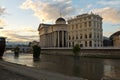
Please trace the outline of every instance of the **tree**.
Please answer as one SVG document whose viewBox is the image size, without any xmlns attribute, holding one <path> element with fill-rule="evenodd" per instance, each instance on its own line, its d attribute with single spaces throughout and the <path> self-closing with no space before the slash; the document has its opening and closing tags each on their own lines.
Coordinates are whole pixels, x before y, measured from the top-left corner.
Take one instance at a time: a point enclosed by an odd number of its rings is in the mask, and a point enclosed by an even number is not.
<svg viewBox="0 0 120 80">
<path fill-rule="evenodd" d="M 79 56 L 80 48 L 78 44 L 76 44 L 73 48 L 74 57 L 75 56 Z"/>
<path fill-rule="evenodd" d="M 39 60 L 40 55 L 41 51 L 41 49 L 38 45 L 34 45 L 33 48 L 33 59 L 35 60 Z"/>
<path fill-rule="evenodd" d="M 15 57 L 19 57 L 19 50 L 20 50 L 18 46 L 16 47 L 15 47 L 14 51 Z"/>
</svg>

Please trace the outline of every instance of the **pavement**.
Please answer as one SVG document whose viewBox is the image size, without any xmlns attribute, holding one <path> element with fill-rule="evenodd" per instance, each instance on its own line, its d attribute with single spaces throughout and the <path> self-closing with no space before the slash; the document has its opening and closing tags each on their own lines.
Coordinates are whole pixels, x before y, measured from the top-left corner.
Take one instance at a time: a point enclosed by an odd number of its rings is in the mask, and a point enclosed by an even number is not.
<svg viewBox="0 0 120 80">
<path fill-rule="evenodd" d="M 14 72 L 4 69 L 4 67 L 2 66 L 0 66 L 0 80 L 37 80 L 29 77 L 23 76 L 25 75 L 18 74 Z"/>
<path fill-rule="evenodd" d="M 33 67 L 28 67 L 24 65 L 21 65 L 13 63 L 8 62 L 1 60 L 0 61 L 0 80 L 88 80 L 86 79 L 75 77 L 67 76 L 57 73 L 50 72 L 43 70 L 38 69 Z"/>
</svg>

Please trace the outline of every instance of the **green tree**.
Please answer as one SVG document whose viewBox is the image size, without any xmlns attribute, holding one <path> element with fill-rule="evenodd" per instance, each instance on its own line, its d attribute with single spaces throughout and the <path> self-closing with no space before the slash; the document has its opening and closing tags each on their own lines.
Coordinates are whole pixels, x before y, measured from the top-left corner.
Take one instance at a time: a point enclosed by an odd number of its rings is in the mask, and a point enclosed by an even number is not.
<svg viewBox="0 0 120 80">
<path fill-rule="evenodd" d="M 78 44 L 76 44 L 73 48 L 74 57 L 75 56 L 79 56 L 80 48 Z"/>
<path fill-rule="evenodd" d="M 41 48 L 37 45 L 35 45 L 31 48 L 33 48 L 33 58 L 36 60 L 38 60 L 40 56 L 41 50 Z"/>
<path fill-rule="evenodd" d="M 16 47 L 15 47 L 14 51 L 15 57 L 19 57 L 19 52 L 20 50 L 18 46 Z"/>
</svg>

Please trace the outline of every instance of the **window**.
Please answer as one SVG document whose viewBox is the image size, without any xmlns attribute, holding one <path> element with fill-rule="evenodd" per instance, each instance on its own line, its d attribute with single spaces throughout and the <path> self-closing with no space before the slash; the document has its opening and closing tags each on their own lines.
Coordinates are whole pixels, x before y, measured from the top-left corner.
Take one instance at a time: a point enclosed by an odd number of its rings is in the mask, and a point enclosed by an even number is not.
<svg viewBox="0 0 120 80">
<path fill-rule="evenodd" d="M 92 38 L 92 34 L 90 32 L 89 37 L 90 38 Z"/>
<path fill-rule="evenodd" d="M 72 46 L 74 47 L 74 42 L 72 42 Z"/>
<path fill-rule="evenodd" d="M 96 47 L 96 44 L 93 45 Z"/>
<path fill-rule="evenodd" d="M 80 39 L 82 39 L 82 34 L 80 34 Z"/>
<path fill-rule="evenodd" d="M 69 47 L 71 47 L 70 41 L 69 43 Z"/>
<path fill-rule="evenodd" d="M 89 16 L 88 19 L 91 19 L 91 16 Z"/>
<path fill-rule="evenodd" d="M 87 27 L 87 23 L 85 22 L 84 21 L 84 26 Z"/>
<path fill-rule="evenodd" d="M 80 24 L 80 28 L 82 28 L 82 24 Z"/>
<path fill-rule="evenodd" d="M 78 35 L 76 35 L 76 39 L 78 39 Z"/>
<path fill-rule="evenodd" d="M 72 40 L 74 40 L 74 36 L 73 35 Z"/>
<path fill-rule="evenodd" d="M 72 25 L 72 31 L 74 29 L 74 25 Z"/>
<path fill-rule="evenodd" d="M 91 27 L 91 21 L 89 21 L 89 27 Z"/>
<path fill-rule="evenodd" d="M 85 38 L 87 38 L 87 34 L 85 34 Z"/>
<path fill-rule="evenodd" d="M 92 41 L 89 41 L 89 46 L 92 47 Z"/>
<path fill-rule="evenodd" d="M 87 41 L 85 41 L 85 47 L 87 47 Z"/>
<path fill-rule="evenodd" d="M 71 40 L 71 37 L 69 35 L 69 40 Z"/>
<path fill-rule="evenodd" d="M 78 29 L 78 24 L 76 24 L 76 29 Z"/>
</svg>

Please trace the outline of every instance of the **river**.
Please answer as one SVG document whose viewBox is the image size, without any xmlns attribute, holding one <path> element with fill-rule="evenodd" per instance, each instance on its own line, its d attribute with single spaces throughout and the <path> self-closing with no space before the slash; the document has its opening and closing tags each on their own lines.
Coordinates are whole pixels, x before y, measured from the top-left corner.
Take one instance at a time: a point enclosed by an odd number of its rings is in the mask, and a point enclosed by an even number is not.
<svg viewBox="0 0 120 80">
<path fill-rule="evenodd" d="M 57 55 L 48 55 L 42 54 L 40 57 L 40 61 L 36 62 L 33 61 L 32 54 L 22 54 L 22 52 L 18 58 L 15 58 L 13 53 L 5 53 L 3 59 L 6 61 L 19 64 L 26 65 L 30 67 L 34 67 L 45 70 L 49 71 L 54 72 L 60 73 L 66 75 L 80 77 L 85 78 L 89 80 L 102 80 L 102 78 L 111 78 L 107 80 L 120 80 L 120 59 L 108 59 L 92 58 L 77 58 L 77 59 L 71 56 Z"/>
</svg>

